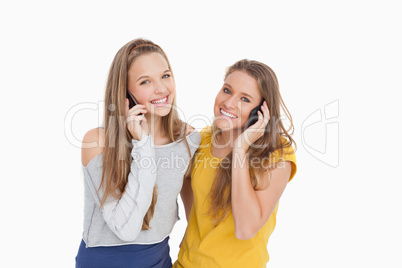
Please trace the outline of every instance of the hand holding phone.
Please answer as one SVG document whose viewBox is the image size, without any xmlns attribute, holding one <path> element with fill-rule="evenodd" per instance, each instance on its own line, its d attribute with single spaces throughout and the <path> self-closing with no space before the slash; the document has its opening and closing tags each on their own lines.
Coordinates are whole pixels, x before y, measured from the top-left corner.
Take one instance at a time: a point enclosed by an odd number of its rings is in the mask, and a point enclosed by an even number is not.
<svg viewBox="0 0 402 268">
<path fill-rule="evenodd" d="M 263 106 L 263 102 L 266 101 L 263 99 L 259 105 L 253 109 L 250 113 L 249 118 L 245 125 L 245 129 L 246 129 L 257 122 L 258 120 L 258 111 L 260 111 L 262 113 L 261 107 Z"/>
<path fill-rule="evenodd" d="M 129 101 L 129 109 L 131 109 L 138 103 L 132 93 L 128 90 L 126 92 L 126 97 Z M 142 113 L 138 115 L 143 115 Z"/>
<path fill-rule="evenodd" d="M 147 112 L 144 105 L 139 104 L 136 108 L 132 109 L 133 107 L 137 105 L 137 102 L 134 96 L 127 89 L 126 96 L 126 97 L 128 101 L 128 109 L 126 108 L 127 117 L 126 119 L 127 127 L 130 133 L 135 140 L 140 140 L 143 136 L 144 135 L 148 135 L 148 134 L 144 129 L 142 123 L 147 121 L 145 117 L 143 115 Z M 126 104 L 127 106 L 127 102 L 126 100 Z"/>
<path fill-rule="evenodd" d="M 242 134 L 237 137 L 234 143 L 234 150 L 241 150 L 247 152 L 248 148 L 258 139 L 263 136 L 266 132 L 269 124 L 270 116 L 269 111 L 268 104 L 264 104 L 264 99 L 260 104 L 251 111 L 248 119 L 245 125 L 245 128 Z M 259 120 L 259 114 L 261 118 L 264 120 Z M 254 126 L 251 129 L 250 126 Z"/>
</svg>

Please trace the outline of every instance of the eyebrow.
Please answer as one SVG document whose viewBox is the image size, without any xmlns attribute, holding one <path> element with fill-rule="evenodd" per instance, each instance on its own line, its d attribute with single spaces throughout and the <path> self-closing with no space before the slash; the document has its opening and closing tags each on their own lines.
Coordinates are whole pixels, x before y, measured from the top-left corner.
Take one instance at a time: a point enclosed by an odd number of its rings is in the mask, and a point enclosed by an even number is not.
<svg viewBox="0 0 402 268">
<path fill-rule="evenodd" d="M 239 92 L 242 94 L 252 99 L 254 99 L 252 96 L 244 92 Z M 232 88 L 229 84 L 225 83 L 224 84 L 224 85 L 230 88 Z"/>
<path fill-rule="evenodd" d="M 142 79 L 147 78 L 149 78 L 149 76 L 143 76 L 139 77 L 136 81 L 137 82 Z M 163 72 L 164 74 L 172 71 L 169 69 L 168 69 Z"/>
</svg>

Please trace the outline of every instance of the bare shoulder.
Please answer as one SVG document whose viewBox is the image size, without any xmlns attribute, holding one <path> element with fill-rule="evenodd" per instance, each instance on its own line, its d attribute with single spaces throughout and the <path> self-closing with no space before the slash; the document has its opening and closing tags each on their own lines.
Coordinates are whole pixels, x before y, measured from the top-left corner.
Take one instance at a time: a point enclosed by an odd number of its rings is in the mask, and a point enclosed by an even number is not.
<svg viewBox="0 0 402 268">
<path fill-rule="evenodd" d="M 105 130 L 102 128 L 97 128 L 89 130 L 85 135 L 84 135 L 82 143 L 81 156 L 82 165 L 87 166 L 88 164 L 94 157 L 103 152 L 105 137 Z"/>
<path fill-rule="evenodd" d="M 192 131 L 193 133 L 195 129 L 193 127 L 186 123 L 186 135 L 185 133 L 186 136 L 192 133 Z"/>
</svg>

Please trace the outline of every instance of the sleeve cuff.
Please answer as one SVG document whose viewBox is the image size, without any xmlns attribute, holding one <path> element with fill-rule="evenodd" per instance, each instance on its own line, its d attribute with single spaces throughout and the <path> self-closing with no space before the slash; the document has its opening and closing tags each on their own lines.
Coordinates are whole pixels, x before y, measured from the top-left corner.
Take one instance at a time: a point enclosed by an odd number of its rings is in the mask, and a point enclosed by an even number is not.
<svg viewBox="0 0 402 268">
<path fill-rule="evenodd" d="M 141 148 L 145 146 L 148 148 L 153 148 L 154 146 L 154 144 L 150 134 L 149 134 L 145 136 L 144 136 L 139 140 L 132 139 L 132 144 L 135 149 Z"/>
</svg>

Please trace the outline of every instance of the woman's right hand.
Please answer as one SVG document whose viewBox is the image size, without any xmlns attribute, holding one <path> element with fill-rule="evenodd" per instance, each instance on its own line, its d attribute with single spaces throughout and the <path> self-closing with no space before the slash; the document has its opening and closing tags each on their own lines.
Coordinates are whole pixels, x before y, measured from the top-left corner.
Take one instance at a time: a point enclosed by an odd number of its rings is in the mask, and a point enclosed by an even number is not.
<svg viewBox="0 0 402 268">
<path fill-rule="evenodd" d="M 126 122 L 127 128 L 132 136 L 135 140 L 139 140 L 143 137 L 148 135 L 148 133 L 144 128 L 143 123 L 148 121 L 145 118 L 144 114 L 146 114 L 147 110 L 145 109 L 145 105 L 138 104 L 133 107 L 134 108 L 129 109 L 129 101 L 130 100 L 126 99 Z M 144 115 L 139 115 L 142 114 Z"/>
</svg>

